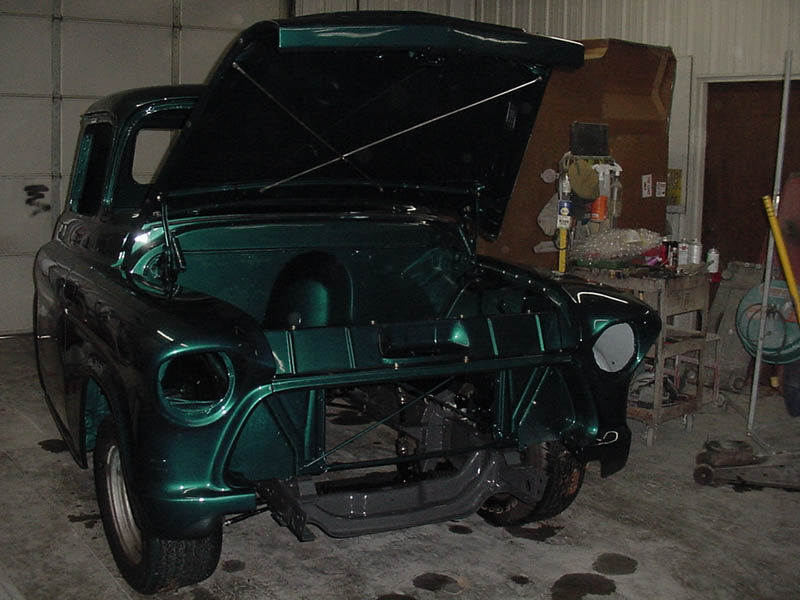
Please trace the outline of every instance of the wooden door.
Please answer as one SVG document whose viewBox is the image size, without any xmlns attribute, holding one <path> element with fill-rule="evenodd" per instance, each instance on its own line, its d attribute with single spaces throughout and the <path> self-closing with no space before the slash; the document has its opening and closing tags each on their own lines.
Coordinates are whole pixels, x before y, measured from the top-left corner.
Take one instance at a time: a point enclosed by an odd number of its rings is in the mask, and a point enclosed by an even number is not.
<svg viewBox="0 0 800 600">
<path fill-rule="evenodd" d="M 712 83 L 708 85 L 706 155 L 703 208 L 702 241 L 704 250 L 716 246 L 720 251 L 722 268 L 732 260 L 755 262 L 762 262 L 768 231 L 768 226 L 761 197 L 772 193 L 776 165 L 783 81 L 762 82 Z M 792 81 L 783 170 L 783 183 L 794 172 L 800 171 L 800 81 Z"/>
</svg>

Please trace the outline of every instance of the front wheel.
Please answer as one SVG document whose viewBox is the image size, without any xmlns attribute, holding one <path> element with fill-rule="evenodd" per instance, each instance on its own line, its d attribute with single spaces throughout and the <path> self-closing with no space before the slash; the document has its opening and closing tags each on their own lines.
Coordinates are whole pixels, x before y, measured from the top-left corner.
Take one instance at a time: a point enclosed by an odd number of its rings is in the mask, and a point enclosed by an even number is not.
<svg viewBox="0 0 800 600">
<path fill-rule="evenodd" d="M 549 441 L 530 446 L 526 451 L 523 461 L 526 465 L 539 468 L 546 473 L 547 479 L 542 497 L 536 504 L 532 505 L 521 501 L 509 494 L 498 494 L 488 499 L 479 512 L 482 517 L 494 525 L 503 526 L 519 525 L 527 522 L 549 519 L 564 511 L 573 502 L 581 487 L 587 465 L 557 441 Z"/>
<path fill-rule="evenodd" d="M 99 427 L 94 454 L 94 474 L 97 499 L 106 536 L 116 563 L 122 575 L 132 588 L 143 594 L 150 594 L 161 590 L 180 587 L 201 581 L 211 575 L 216 568 L 220 555 L 222 534 L 221 525 L 217 526 L 212 534 L 203 538 L 174 540 L 161 538 L 140 527 L 133 508 L 134 497 L 129 491 L 128 481 L 122 464 L 121 451 L 113 418 L 108 416 Z"/>
</svg>

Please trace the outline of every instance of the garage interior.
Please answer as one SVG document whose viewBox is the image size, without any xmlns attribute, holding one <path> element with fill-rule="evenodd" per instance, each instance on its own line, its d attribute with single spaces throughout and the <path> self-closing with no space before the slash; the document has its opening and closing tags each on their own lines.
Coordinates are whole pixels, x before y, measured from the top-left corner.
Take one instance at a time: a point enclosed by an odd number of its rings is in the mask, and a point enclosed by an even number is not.
<svg viewBox="0 0 800 600">
<path fill-rule="evenodd" d="M 242 28 L 260 20 L 347 10 L 417 10 L 523 28 L 528 31 L 586 42 L 586 64 L 579 71 L 553 74 L 498 240 L 481 242 L 480 252 L 515 264 L 552 271 L 558 269 L 557 241 L 537 223 L 556 219 L 544 207 L 558 191 L 544 176 L 570 148 L 573 121 L 608 124 L 608 155 L 622 166 L 617 229 L 647 229 L 674 243 L 698 241 L 703 252 L 675 268 L 683 274 L 643 282 L 626 266 L 585 263 L 575 273 L 628 290 L 660 310 L 678 330 L 694 332 L 675 355 L 662 348 L 649 391 L 632 396 L 628 421 L 635 437 L 626 469 L 601 482 L 598 466 L 591 463 L 580 496 L 565 513 L 543 522 L 496 528 L 475 515 L 461 520 L 347 539 L 325 537 L 302 544 L 266 514 L 226 527 L 219 569 L 203 583 L 153 596 L 189 600 L 283 598 L 379 599 L 472 598 L 793 598 L 799 593 L 800 514 L 796 492 L 800 469 L 791 460 L 800 449 L 800 426 L 781 387 L 782 367 L 764 362 L 753 392 L 753 361 L 735 329 L 753 325 L 736 312 L 741 300 L 763 281 L 769 227 L 760 197 L 772 194 L 780 134 L 786 50 L 793 50 L 780 187 L 800 171 L 800 1 L 575 0 L 240 0 L 218 4 L 186 0 L 147 0 L 136 3 L 60 0 L 10 0 L 0 3 L 0 271 L 3 307 L 0 323 L 0 504 L 9 524 L 0 531 L 0 600 L 27 598 L 136 598 L 115 568 L 99 519 L 91 470 L 78 470 L 51 419 L 39 382 L 31 330 L 32 264 L 37 249 L 48 240 L 64 203 L 81 114 L 96 98 L 119 90 L 147 85 L 202 82 L 224 49 Z M 759 457 L 787 461 L 757 482 L 724 481 L 725 465 L 715 463 L 718 481 L 695 471 L 705 443 L 717 441 L 727 448 L 739 440 L 748 442 Z M 793 221 L 800 197 L 787 183 L 778 217 Z M 800 265 L 800 244 L 791 225 L 784 231 L 793 265 Z M 706 251 L 719 249 L 719 271 L 709 274 Z M 671 369 L 674 389 L 661 383 Z M 774 275 L 783 277 L 776 257 Z"/>
</svg>

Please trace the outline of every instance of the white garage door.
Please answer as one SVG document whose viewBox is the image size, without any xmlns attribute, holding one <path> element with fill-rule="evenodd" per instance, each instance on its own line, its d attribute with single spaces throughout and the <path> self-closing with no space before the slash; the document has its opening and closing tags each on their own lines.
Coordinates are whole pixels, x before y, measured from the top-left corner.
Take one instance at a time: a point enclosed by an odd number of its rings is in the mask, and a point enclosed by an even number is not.
<svg viewBox="0 0 800 600">
<path fill-rule="evenodd" d="M 234 34 L 258 20 L 287 17 L 289 0 L 229 0 L 225 2 L 208 2 L 201 0 L 139 0 L 135 2 L 110 2 L 103 0 L 3 0 L 0 12 L 0 307 L 0 334 L 31 332 L 32 264 L 36 249 L 48 240 L 62 205 L 78 133 L 80 114 L 98 97 L 127 88 L 174 83 L 201 83 Z"/>
</svg>

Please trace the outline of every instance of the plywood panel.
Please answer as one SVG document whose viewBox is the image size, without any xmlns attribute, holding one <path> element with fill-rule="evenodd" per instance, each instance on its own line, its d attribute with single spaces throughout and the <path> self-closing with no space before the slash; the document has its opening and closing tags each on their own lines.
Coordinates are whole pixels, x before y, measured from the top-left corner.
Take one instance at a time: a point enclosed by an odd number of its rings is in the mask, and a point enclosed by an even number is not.
<svg viewBox="0 0 800 600">
<path fill-rule="evenodd" d="M 51 23 L 50 19 L 0 16 L 0 89 L 0 93 L 29 94 L 49 94 L 51 82 Z"/>
<path fill-rule="evenodd" d="M 171 28 L 71 21 L 65 21 L 62 26 L 63 43 L 62 56 L 62 87 L 64 95 L 103 95 L 129 88 L 170 83 L 171 73 Z"/>
<path fill-rule="evenodd" d="M 540 175 L 547 168 L 556 169 L 561 156 L 569 150 L 569 132 L 572 121 L 608 123 L 611 153 L 622 167 L 622 213 L 616 225 L 623 228 L 644 228 L 663 233 L 666 221 L 665 198 L 641 198 L 641 175 L 650 174 L 654 183 L 667 180 L 667 128 L 664 108 L 669 102 L 675 65 L 673 55 L 667 50 L 616 41 L 586 41 L 588 47 L 607 48 L 604 57 L 588 61 L 578 70 L 555 69 L 549 82 L 497 241 L 493 243 L 479 242 L 479 252 L 504 260 L 527 266 L 555 268 L 556 254 L 533 254 L 532 247 L 548 239 L 536 223 L 537 216 L 556 190 L 556 185 L 543 182 Z"/>
</svg>

